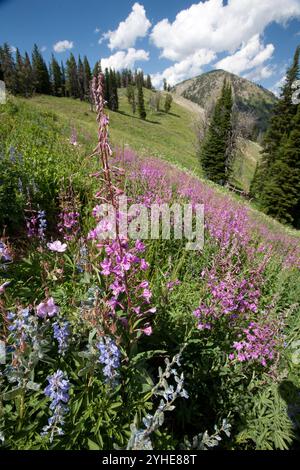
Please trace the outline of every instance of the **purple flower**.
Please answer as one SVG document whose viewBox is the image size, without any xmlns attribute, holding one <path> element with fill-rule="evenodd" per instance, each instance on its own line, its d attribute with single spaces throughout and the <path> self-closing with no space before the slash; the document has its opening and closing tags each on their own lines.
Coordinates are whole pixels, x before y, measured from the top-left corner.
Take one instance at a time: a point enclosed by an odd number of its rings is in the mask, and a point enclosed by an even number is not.
<svg viewBox="0 0 300 470">
<path fill-rule="evenodd" d="M 54 338 L 58 341 L 58 351 L 63 355 L 68 347 L 69 340 L 70 334 L 70 325 L 68 321 L 66 321 L 62 324 L 57 323 L 59 322 L 55 322 L 53 325 L 53 329 L 54 335 L 53 333 Z"/>
<path fill-rule="evenodd" d="M 51 243 L 47 243 L 47 247 L 52 251 L 61 253 L 66 251 L 67 247 L 67 245 L 66 243 L 62 244 L 59 240 L 56 241 Z"/>
<path fill-rule="evenodd" d="M 45 301 L 40 303 L 37 307 L 37 316 L 41 318 L 53 317 L 54 316 L 59 312 L 59 307 L 55 305 L 54 300 L 52 297 Z"/>
</svg>

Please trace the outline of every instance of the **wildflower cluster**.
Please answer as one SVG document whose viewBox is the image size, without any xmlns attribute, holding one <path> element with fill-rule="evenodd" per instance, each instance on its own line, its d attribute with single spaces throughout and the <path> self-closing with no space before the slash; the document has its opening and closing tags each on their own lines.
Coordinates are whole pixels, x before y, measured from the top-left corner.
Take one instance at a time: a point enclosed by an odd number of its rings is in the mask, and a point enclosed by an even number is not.
<svg viewBox="0 0 300 470">
<path fill-rule="evenodd" d="M 276 337 L 276 328 L 274 324 L 266 324 L 262 325 L 256 322 L 251 322 L 248 327 L 243 330 L 245 339 L 242 339 L 242 334 L 239 335 L 241 339 L 233 343 L 233 347 L 236 352 L 229 355 L 230 360 L 236 359 L 240 362 L 249 361 L 259 361 L 265 368 L 267 365 L 267 360 L 273 360 L 275 355 L 274 351 L 277 344 Z"/>
</svg>

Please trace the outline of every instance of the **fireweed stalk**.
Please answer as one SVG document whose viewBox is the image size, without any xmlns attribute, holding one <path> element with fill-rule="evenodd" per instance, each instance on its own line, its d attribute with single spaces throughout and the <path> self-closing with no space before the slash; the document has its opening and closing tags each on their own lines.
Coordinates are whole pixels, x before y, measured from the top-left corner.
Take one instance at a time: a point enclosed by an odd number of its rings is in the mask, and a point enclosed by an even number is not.
<svg viewBox="0 0 300 470">
<path fill-rule="evenodd" d="M 132 248 L 129 241 L 120 234 L 120 224 L 124 222 L 123 215 L 119 209 L 118 197 L 125 192 L 119 187 L 123 184 L 124 169 L 114 166 L 110 167 L 109 163 L 112 153 L 108 138 L 108 131 L 109 119 L 104 110 L 104 77 L 102 73 L 93 78 L 92 89 L 97 114 L 98 130 L 98 143 L 91 157 L 97 156 L 101 169 L 92 176 L 99 178 L 102 184 L 100 189 L 95 196 L 103 205 L 94 207 L 93 215 L 98 222 L 96 228 L 89 233 L 88 238 L 95 241 L 97 247 L 105 256 L 101 263 L 101 275 L 107 279 L 107 294 L 105 298 L 105 311 L 103 316 L 106 321 L 106 326 L 115 322 L 111 320 L 117 318 L 116 312 L 118 311 L 118 317 L 122 325 L 127 328 L 131 339 L 144 332 L 145 321 L 150 314 L 155 313 L 155 309 L 150 306 L 151 293 L 148 282 L 140 278 L 141 273 L 149 268 L 148 263 L 139 255 L 145 251 L 145 245 L 138 240 Z M 101 220 L 103 213 L 103 206 L 112 207 L 115 215 L 115 226 L 113 227 Z M 113 230 L 112 240 L 107 238 L 108 233 Z M 110 325 L 111 332 L 116 328 Z M 147 322 L 147 334 L 150 332 Z"/>
</svg>

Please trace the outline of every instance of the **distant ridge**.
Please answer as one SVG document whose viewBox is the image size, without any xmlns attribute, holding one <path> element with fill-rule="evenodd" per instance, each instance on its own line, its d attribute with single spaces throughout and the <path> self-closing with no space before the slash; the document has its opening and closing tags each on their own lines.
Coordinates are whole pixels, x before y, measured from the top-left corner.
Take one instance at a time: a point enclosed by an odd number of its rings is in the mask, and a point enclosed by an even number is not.
<svg viewBox="0 0 300 470">
<path fill-rule="evenodd" d="M 215 103 L 221 92 L 221 89 L 225 79 L 232 84 L 233 92 L 236 106 L 239 114 L 255 121 L 256 133 L 258 134 L 266 130 L 272 109 L 277 100 L 276 96 L 270 91 L 259 85 L 254 83 L 249 80 L 223 70 L 214 70 L 184 81 L 173 87 L 173 92 L 197 104 L 205 110 L 209 116 Z"/>
</svg>

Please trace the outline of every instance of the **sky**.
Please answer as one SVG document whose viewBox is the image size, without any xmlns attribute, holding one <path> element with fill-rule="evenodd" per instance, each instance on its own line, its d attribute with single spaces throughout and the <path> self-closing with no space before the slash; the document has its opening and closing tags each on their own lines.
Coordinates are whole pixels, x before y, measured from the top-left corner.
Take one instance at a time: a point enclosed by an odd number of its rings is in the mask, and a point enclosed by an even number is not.
<svg viewBox="0 0 300 470">
<path fill-rule="evenodd" d="M 7 42 L 14 51 L 17 46 L 22 53 L 31 52 L 34 42 L 38 44 L 46 61 L 50 61 L 52 53 L 60 61 L 66 61 L 71 51 L 77 57 L 86 55 L 92 65 L 101 58 L 102 67 L 142 69 L 151 75 L 154 86 L 161 87 L 164 77 L 170 86 L 207 71 L 221 68 L 249 79 L 277 92 L 284 79 L 286 68 L 290 64 L 296 47 L 300 42 L 300 0 L 141 0 L 137 2 L 126 0 L 0 0 L 0 44 Z"/>
</svg>

